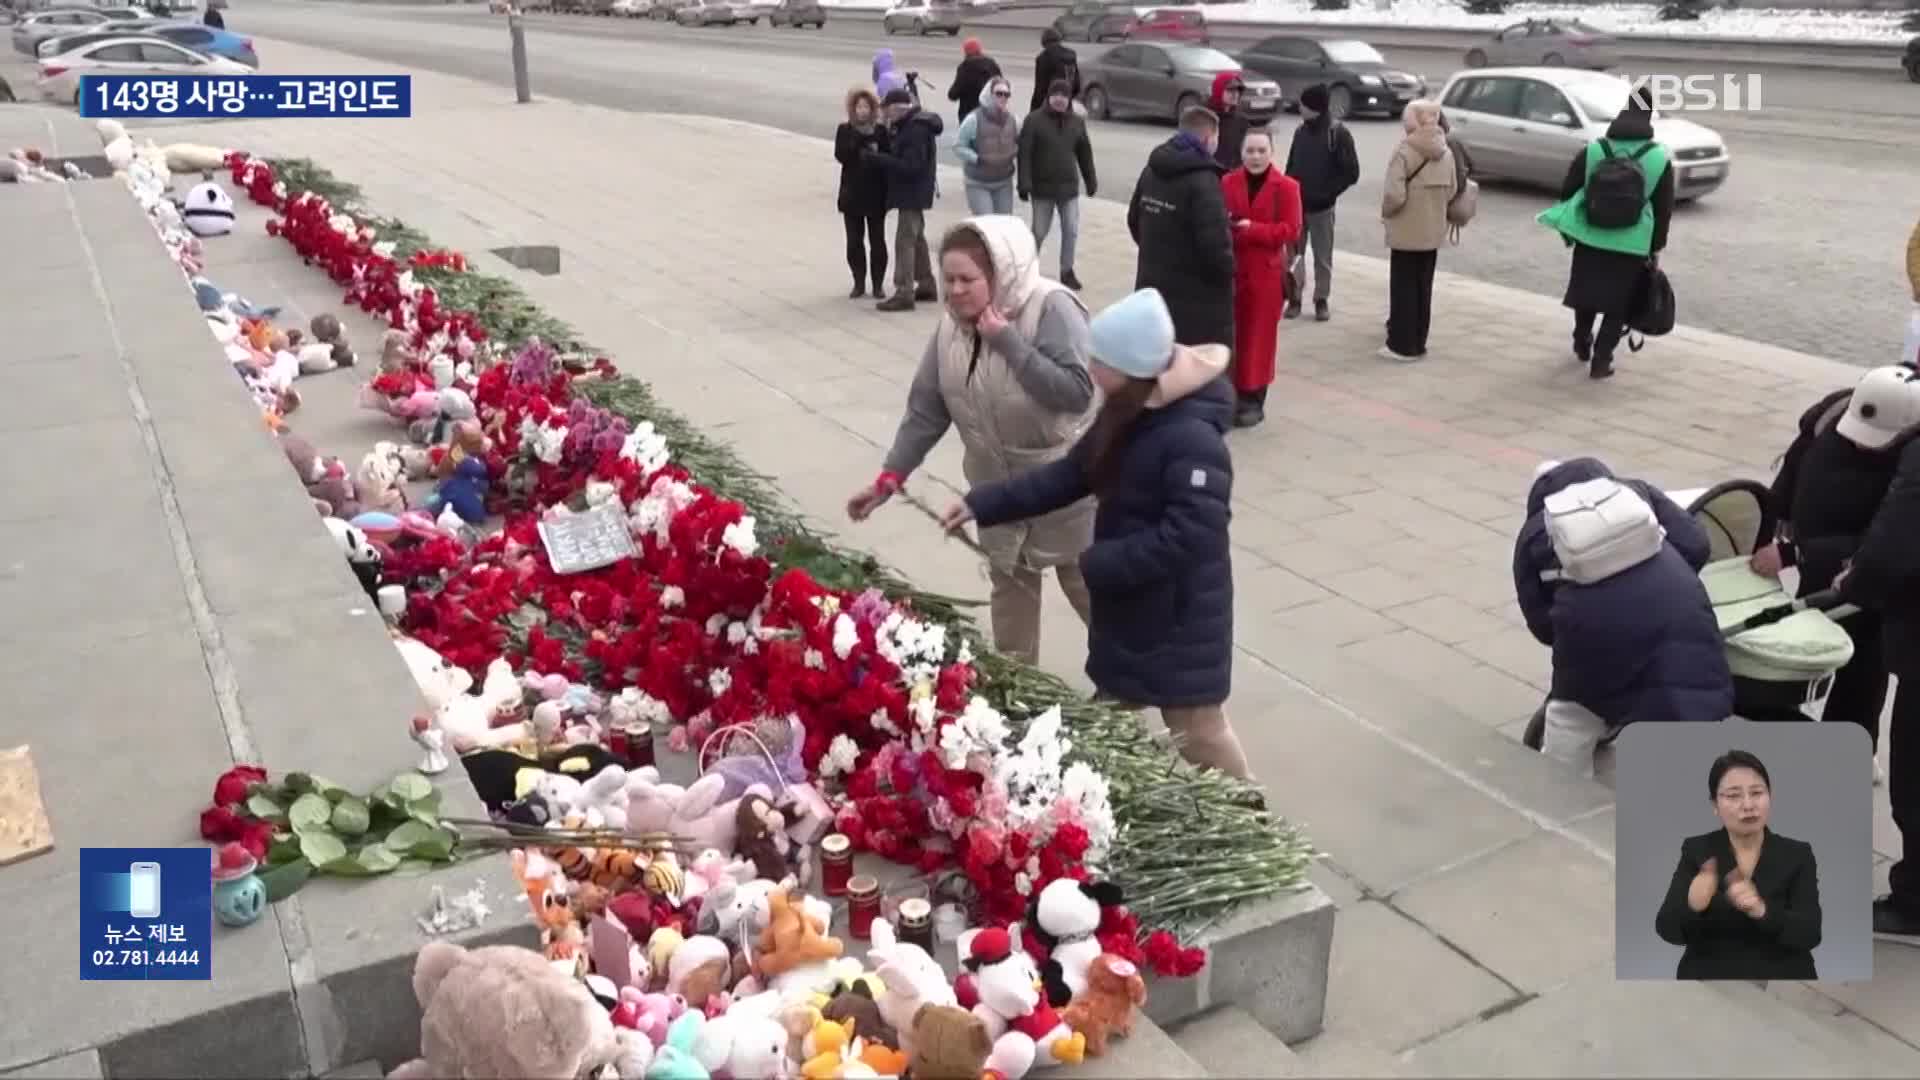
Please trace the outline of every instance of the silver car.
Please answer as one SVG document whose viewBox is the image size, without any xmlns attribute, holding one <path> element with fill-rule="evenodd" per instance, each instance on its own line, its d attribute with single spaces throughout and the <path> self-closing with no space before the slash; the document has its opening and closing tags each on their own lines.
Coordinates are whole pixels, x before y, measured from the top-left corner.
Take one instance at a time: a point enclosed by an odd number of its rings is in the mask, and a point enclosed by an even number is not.
<svg viewBox="0 0 1920 1080">
<path fill-rule="evenodd" d="M 889 35 L 902 32 L 912 32 L 923 36 L 933 33 L 944 33 L 950 37 L 959 35 L 962 24 L 962 7 L 956 0 L 902 0 L 883 14 L 883 30 Z"/>
<path fill-rule="evenodd" d="M 1575 157 L 1592 139 L 1601 138 L 1628 100 L 1632 84 L 1616 75 L 1559 67 L 1473 69 L 1453 75 L 1440 95 L 1444 113 L 1476 176 L 1497 177 L 1559 191 Z M 1671 154 L 1676 201 L 1691 201 L 1713 192 L 1726 181 L 1731 163 L 1723 139 L 1714 131 L 1690 120 L 1656 111 L 1653 118 L 1655 137 Z"/>
<path fill-rule="evenodd" d="M 94 10 L 57 10 L 32 14 L 13 25 L 12 40 L 14 51 L 30 57 L 35 56 L 39 42 L 50 38 L 97 28 L 114 20 L 107 15 Z"/>
<path fill-rule="evenodd" d="M 721 25 L 730 26 L 739 21 L 734 5 L 726 0 L 699 0 L 676 9 L 673 17 L 678 24 L 685 26 L 706 26 Z"/>
<path fill-rule="evenodd" d="M 1464 55 L 1468 67 L 1533 65 L 1564 66 L 1604 71 L 1619 64 L 1618 41 L 1603 31 L 1574 19 L 1531 19 L 1499 31 L 1488 41 L 1472 48 Z"/>
</svg>

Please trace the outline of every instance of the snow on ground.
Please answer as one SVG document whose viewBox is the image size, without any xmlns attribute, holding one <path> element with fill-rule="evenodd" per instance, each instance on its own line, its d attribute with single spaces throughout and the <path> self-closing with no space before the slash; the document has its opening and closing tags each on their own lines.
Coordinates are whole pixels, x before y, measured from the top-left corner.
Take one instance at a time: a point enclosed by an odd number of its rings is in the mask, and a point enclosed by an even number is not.
<svg viewBox="0 0 1920 1080">
<path fill-rule="evenodd" d="M 1378 25 L 1387 23 L 1440 30 L 1493 31 L 1530 18 L 1549 17 L 1576 19 L 1608 33 L 1695 37 L 1776 38 L 1827 41 L 1903 43 L 1914 35 L 1899 28 L 1904 16 L 1901 12 L 1829 11 L 1802 9 L 1716 9 L 1705 12 L 1698 21 L 1659 22 L 1655 4 L 1594 4 L 1515 3 L 1503 15 L 1469 15 L 1460 4 L 1443 0 L 1353 0 L 1353 7 L 1344 11 L 1315 11 L 1307 0 L 1255 0 L 1245 3 L 1208 4 L 1204 10 L 1211 20 L 1226 22 L 1271 22 Z M 893 6 L 893 0 L 823 0 L 826 7 L 880 11 Z"/>
</svg>

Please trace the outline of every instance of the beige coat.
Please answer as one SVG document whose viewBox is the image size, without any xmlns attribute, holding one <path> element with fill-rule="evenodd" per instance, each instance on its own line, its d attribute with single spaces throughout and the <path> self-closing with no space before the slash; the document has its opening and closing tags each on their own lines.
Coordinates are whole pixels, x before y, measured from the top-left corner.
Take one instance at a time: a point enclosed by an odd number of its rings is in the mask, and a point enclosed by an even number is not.
<svg viewBox="0 0 1920 1080">
<path fill-rule="evenodd" d="M 1382 217 L 1385 222 L 1386 244 L 1390 250 L 1415 251 L 1435 251 L 1448 244 L 1447 208 L 1456 191 L 1455 165 L 1441 130 L 1430 127 L 1414 131 L 1399 144 L 1389 162 L 1384 181 Z"/>
<path fill-rule="evenodd" d="M 949 416 L 962 441 L 964 477 L 971 488 L 996 483 L 1063 457 L 1088 427 L 1098 407 L 1098 398 L 1081 414 L 1065 414 L 1043 408 L 1022 388 L 1005 359 L 991 345 L 982 340 L 977 368 L 973 363 L 974 331 L 944 312 L 936 333 L 940 358 L 940 388 Z M 1082 313 L 1086 310 L 1069 288 L 1041 276 L 1034 238 L 1025 223 L 1012 215 L 971 218 L 970 224 L 984 236 L 993 259 L 995 303 L 1024 339 L 1033 339 L 1047 297 L 1058 292 L 1074 298 Z M 1088 498 L 1041 518 L 981 530 L 980 541 L 997 569 L 1038 568 L 1074 563 L 1091 542 L 1095 501 Z"/>
</svg>

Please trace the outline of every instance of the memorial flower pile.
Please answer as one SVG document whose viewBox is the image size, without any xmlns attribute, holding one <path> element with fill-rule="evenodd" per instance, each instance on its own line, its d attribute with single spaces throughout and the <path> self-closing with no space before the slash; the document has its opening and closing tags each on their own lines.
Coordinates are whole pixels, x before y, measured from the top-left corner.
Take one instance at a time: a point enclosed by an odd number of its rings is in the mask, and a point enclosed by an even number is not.
<svg viewBox="0 0 1920 1080">
<path fill-rule="evenodd" d="M 1164 974 L 1193 974 L 1205 957 L 1178 942 L 1237 904 L 1298 886 L 1314 851 L 1287 823 L 1255 808 L 1246 784 L 1186 766 L 1133 716 L 1081 699 L 1059 680 L 986 651 L 955 600 L 916 592 L 874 561 L 826 546 L 736 459 L 658 405 L 649 393 L 498 279 L 475 273 L 458 254 L 432 248 L 413 230 L 354 211 L 355 193 L 304 162 L 266 162 L 235 153 L 228 162 L 233 182 L 277 214 L 268 227 L 345 289 L 345 298 L 407 336 L 410 363 L 373 381 L 372 393 L 396 402 L 435 388 L 434 364 L 451 365 L 490 442 L 491 504 L 507 510 L 502 526 L 452 559 L 437 549 L 438 587 L 413 592 L 402 627 L 479 680 L 492 661 L 589 685 L 640 714 L 671 720 L 676 743 L 698 748 L 716 731 L 773 718 L 797 718 L 808 775 L 834 798 L 837 827 L 861 849 L 963 882 L 978 919 L 1000 923 L 1022 918 L 1029 896 L 1059 877 L 1105 876 L 1125 883 L 1129 905 L 1101 928 L 1103 944 Z M 590 509 L 616 513 L 627 522 L 635 554 L 598 569 L 560 574 L 546 557 L 540 526 Z"/>
</svg>

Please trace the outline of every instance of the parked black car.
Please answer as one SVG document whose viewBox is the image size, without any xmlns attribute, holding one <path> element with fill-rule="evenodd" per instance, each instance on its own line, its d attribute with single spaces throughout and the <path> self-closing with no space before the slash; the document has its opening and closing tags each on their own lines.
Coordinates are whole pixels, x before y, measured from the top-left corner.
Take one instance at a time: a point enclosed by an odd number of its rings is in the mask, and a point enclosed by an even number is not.
<svg viewBox="0 0 1920 1080">
<path fill-rule="evenodd" d="M 1135 4 L 1103 0 L 1078 0 L 1052 22 L 1052 26 L 1068 41 L 1100 42 L 1111 39 L 1124 39 L 1139 21 Z"/>
<path fill-rule="evenodd" d="M 1903 60 L 1903 65 L 1911 81 L 1920 84 L 1920 36 L 1910 40 L 1906 49 Z"/>
<path fill-rule="evenodd" d="M 1421 76 L 1392 68 L 1376 49 L 1362 41 L 1281 35 L 1265 38 L 1237 55 L 1244 68 L 1270 78 L 1281 87 L 1284 108 L 1297 108 L 1301 91 L 1317 83 L 1329 86 L 1329 108 L 1336 117 L 1365 113 L 1398 115 L 1405 105 L 1427 94 L 1428 85 Z"/>
</svg>

